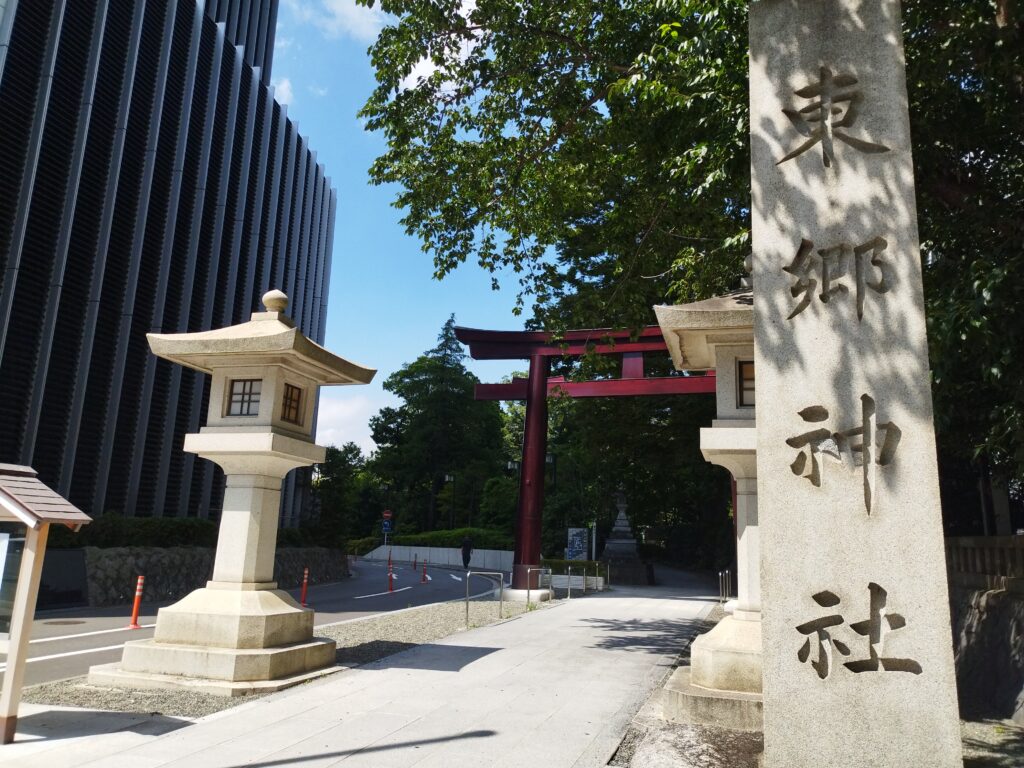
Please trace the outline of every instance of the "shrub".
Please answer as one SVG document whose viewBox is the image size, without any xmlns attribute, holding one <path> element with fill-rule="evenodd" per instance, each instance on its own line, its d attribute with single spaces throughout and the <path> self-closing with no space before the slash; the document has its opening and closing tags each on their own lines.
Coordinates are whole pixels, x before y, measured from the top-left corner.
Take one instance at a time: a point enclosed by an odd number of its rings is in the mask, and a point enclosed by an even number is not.
<svg viewBox="0 0 1024 768">
<path fill-rule="evenodd" d="M 355 539 L 349 539 L 346 544 L 346 549 L 349 554 L 357 556 L 363 555 L 371 551 L 378 546 L 380 542 L 376 537 L 371 536 Z"/>
</svg>

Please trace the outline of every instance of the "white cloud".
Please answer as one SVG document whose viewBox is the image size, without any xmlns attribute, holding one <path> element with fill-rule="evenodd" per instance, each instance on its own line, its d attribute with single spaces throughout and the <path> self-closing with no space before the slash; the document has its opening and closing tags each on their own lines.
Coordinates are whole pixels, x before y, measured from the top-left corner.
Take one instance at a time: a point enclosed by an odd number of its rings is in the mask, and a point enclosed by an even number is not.
<svg viewBox="0 0 1024 768">
<path fill-rule="evenodd" d="M 427 58 L 421 58 L 413 67 L 410 73 L 401 81 L 401 88 L 404 90 L 415 88 L 420 80 L 429 78 L 438 69 L 431 59 Z"/>
<path fill-rule="evenodd" d="M 272 78 L 271 83 L 275 90 L 275 97 L 277 101 L 283 105 L 287 105 L 291 104 L 294 98 L 293 86 L 290 78 L 285 77 L 283 78 Z"/>
<path fill-rule="evenodd" d="M 330 90 L 326 86 L 312 85 L 308 85 L 307 90 L 313 95 L 319 98 L 326 96 Z"/>
<path fill-rule="evenodd" d="M 286 51 L 292 47 L 294 43 L 294 38 L 288 37 L 281 37 L 279 36 L 275 38 L 275 55 Z"/>
<path fill-rule="evenodd" d="M 389 403 L 377 401 L 365 395 L 339 391 L 333 388 L 321 390 L 318 415 L 316 440 L 318 444 L 340 446 L 347 442 L 354 442 L 362 448 L 364 454 L 368 455 L 377 448 L 371 437 L 368 419 Z"/>
<path fill-rule="evenodd" d="M 389 21 L 390 17 L 377 7 L 372 8 L 355 4 L 355 0 L 287 0 L 287 4 L 298 21 L 311 23 L 320 28 L 326 36 L 334 38 L 347 36 L 361 42 L 371 42 L 375 40 L 379 32 Z"/>
<path fill-rule="evenodd" d="M 409 74 L 402 80 L 400 87 L 404 90 L 415 88 L 421 79 L 427 79 L 439 69 L 429 57 L 424 57 L 415 64 Z M 465 61 L 476 47 L 480 32 L 473 32 L 471 40 L 463 40 L 460 45 L 461 50 L 459 55 L 460 61 Z M 476 0 L 462 0 L 458 14 L 468 23 L 471 15 L 476 7 Z M 442 93 L 450 92 L 451 84 L 447 82 L 441 88 Z"/>
</svg>

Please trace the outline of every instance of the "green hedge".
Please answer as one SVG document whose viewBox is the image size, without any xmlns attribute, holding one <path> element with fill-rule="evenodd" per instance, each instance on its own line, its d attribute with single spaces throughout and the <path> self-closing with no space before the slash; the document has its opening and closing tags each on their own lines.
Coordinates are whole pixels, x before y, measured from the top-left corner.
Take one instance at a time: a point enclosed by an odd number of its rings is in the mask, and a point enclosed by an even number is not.
<svg viewBox="0 0 1024 768">
<path fill-rule="evenodd" d="M 107 514 L 95 519 L 76 533 L 63 526 L 53 526 L 47 545 L 52 548 L 73 548 L 89 546 L 104 548 L 133 546 L 154 547 L 170 547 L 193 546 L 210 548 L 217 546 L 218 524 L 208 520 L 193 518 L 160 518 L 124 517 L 114 514 Z M 338 538 L 325 535 L 313 527 L 283 528 L 278 530 L 277 545 L 281 547 L 338 547 L 343 545 Z"/>
<path fill-rule="evenodd" d="M 541 566 L 547 568 L 551 568 L 553 574 L 560 575 L 566 575 L 569 567 L 573 569 L 573 575 L 582 575 L 582 569 L 585 568 L 588 575 L 604 575 L 606 571 L 605 564 L 596 561 L 580 560 L 542 559 L 541 562 Z"/>
<path fill-rule="evenodd" d="M 218 525 L 210 521 L 196 518 L 126 518 L 119 515 L 108 514 L 93 520 L 76 534 L 64 526 L 53 526 L 47 545 L 52 548 L 105 547 L 145 546 L 152 547 L 170 547 L 191 546 L 212 547 L 216 545 Z"/>
<path fill-rule="evenodd" d="M 391 536 L 388 541 L 395 546 L 412 546 L 450 548 L 461 547 L 463 540 L 467 535 L 472 541 L 474 549 L 512 550 L 514 545 L 513 538 L 504 532 L 478 528 L 462 528 L 458 529 L 446 530 Z M 351 554 L 365 554 L 383 543 L 383 537 L 373 536 L 356 539 L 350 539 L 347 543 L 347 551 Z"/>
</svg>

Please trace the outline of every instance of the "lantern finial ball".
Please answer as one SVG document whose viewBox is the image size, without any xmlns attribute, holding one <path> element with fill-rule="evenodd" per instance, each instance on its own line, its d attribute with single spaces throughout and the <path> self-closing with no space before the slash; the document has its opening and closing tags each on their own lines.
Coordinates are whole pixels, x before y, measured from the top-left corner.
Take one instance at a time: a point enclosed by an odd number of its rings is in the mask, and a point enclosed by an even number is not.
<svg viewBox="0 0 1024 768">
<path fill-rule="evenodd" d="M 262 302 L 267 311 L 274 312 L 285 312 L 289 303 L 289 299 L 285 293 L 277 289 L 272 289 L 263 295 Z"/>
</svg>

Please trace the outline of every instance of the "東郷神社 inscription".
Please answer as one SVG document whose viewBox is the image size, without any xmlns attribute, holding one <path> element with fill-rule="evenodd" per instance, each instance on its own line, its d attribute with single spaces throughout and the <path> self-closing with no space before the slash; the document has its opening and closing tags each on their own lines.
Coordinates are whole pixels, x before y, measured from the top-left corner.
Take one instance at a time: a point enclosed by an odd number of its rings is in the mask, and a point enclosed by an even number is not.
<svg viewBox="0 0 1024 768">
<path fill-rule="evenodd" d="M 757 477 L 761 514 L 765 768 L 840 766 L 847 768 L 947 767 L 962 766 L 938 486 L 899 0 L 758 0 L 750 4 L 750 56 L 753 268 L 757 386 Z"/>
</svg>

